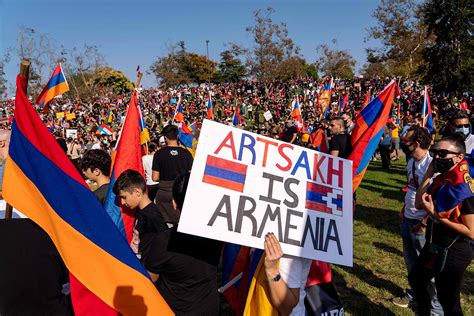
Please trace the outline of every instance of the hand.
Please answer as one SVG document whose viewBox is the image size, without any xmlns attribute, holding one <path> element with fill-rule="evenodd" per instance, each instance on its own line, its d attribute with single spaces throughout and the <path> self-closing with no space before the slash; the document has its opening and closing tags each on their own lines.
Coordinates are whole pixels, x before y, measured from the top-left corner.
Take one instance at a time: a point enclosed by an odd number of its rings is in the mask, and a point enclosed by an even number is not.
<svg viewBox="0 0 474 316">
<path fill-rule="evenodd" d="M 424 226 L 420 223 L 418 224 L 417 224 L 413 227 L 411 231 L 414 233 L 423 234 L 427 233 L 426 232 L 426 225 Z"/>
<path fill-rule="evenodd" d="M 131 248 L 134 253 L 137 254 L 139 251 L 139 245 L 140 241 L 139 234 L 138 230 L 134 229 L 133 231 L 132 238 L 130 245 Z"/>
<path fill-rule="evenodd" d="M 266 273 L 268 278 L 273 278 L 279 273 L 279 269 L 278 264 L 280 259 L 283 255 L 283 252 L 281 248 L 280 244 L 278 240 L 273 233 L 268 233 L 265 237 L 264 247 L 265 253 L 265 260 L 264 264 Z"/>
<path fill-rule="evenodd" d="M 423 208 L 427 213 L 431 215 L 435 215 L 435 208 L 433 200 L 431 195 L 427 193 L 423 193 L 422 197 L 421 204 Z"/>
</svg>

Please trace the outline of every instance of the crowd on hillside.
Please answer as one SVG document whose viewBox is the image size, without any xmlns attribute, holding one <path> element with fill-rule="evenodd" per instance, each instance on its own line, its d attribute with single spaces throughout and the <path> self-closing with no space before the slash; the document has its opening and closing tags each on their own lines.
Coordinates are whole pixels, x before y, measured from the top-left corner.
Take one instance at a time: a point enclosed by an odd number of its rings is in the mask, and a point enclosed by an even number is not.
<svg viewBox="0 0 474 316">
<path fill-rule="evenodd" d="M 114 183 L 110 182 L 111 155 L 117 141 L 131 96 L 107 94 L 86 100 L 64 96 L 54 100 L 46 111 L 38 109 L 42 120 L 86 179 L 96 184 L 94 194 L 103 205 L 111 190 L 129 209 L 136 209 L 135 222 L 130 245 L 142 262 L 160 293 L 174 312 L 179 315 L 219 315 L 219 302 L 217 287 L 217 272 L 223 244 L 216 241 L 178 233 L 177 228 L 193 162 L 192 154 L 180 145 L 180 130 L 175 124 L 178 105 L 182 107 L 183 124 L 197 127 L 191 129 L 198 140 L 201 121 L 210 116 L 215 120 L 287 142 L 314 148 L 347 159 L 352 152 L 351 133 L 358 116 L 365 106 L 387 86 L 389 79 L 335 80 L 331 85 L 330 103 L 326 109 L 320 106 L 324 88 L 330 83 L 328 78 L 324 80 L 306 79 L 263 83 L 254 81 L 216 85 L 188 86 L 169 88 L 138 89 L 138 104 L 151 140 L 148 144 L 148 155 L 142 157 L 146 180 L 137 171 L 127 170 L 118 176 Z M 468 158 L 474 146 L 474 139 L 470 122 L 474 102 L 472 96 L 429 92 L 434 123 L 442 137 L 440 141 L 434 142 L 436 135 L 425 128 L 421 114 L 426 92 L 424 86 L 415 82 L 401 80 L 399 84 L 400 94 L 395 100 L 378 146 L 383 168 L 390 169 L 390 161 L 406 156 L 407 181 L 404 207 L 400 213 L 404 257 L 410 286 L 405 297 L 393 299 L 395 304 L 405 307 L 416 305 L 418 315 L 461 315 L 460 294 L 463 275 L 472 258 L 471 242 L 474 237 L 474 183 L 470 175 Z M 265 294 L 276 314 L 305 315 L 305 285 L 313 263 L 308 259 L 285 256 L 276 237 L 270 232 L 264 238 L 264 266 L 267 288 Z M 0 159 L 4 159 L 8 150 L 8 135 L 14 111 L 14 100 L 5 100 L 1 105 Z M 0 287 L 0 293 L 6 295 L 4 306 L 0 303 L 0 310 L 13 311 L 15 295 L 22 290 L 22 282 L 6 291 Z M 67 281 L 67 271 L 61 262 L 54 261 L 62 275 L 48 269 L 42 277 L 50 276 L 58 284 Z M 66 299 L 62 298 L 47 307 L 62 305 L 64 314 L 71 312 Z M 0 222 L 9 234 L 18 234 L 19 229 L 6 222 Z M 27 237 L 18 240 L 28 245 Z M 41 285 L 34 288 L 40 294 Z M 294 115 L 296 108 L 301 119 Z M 61 292 L 57 287 L 52 293 Z M 243 118 L 235 121 L 235 115 Z"/>
</svg>

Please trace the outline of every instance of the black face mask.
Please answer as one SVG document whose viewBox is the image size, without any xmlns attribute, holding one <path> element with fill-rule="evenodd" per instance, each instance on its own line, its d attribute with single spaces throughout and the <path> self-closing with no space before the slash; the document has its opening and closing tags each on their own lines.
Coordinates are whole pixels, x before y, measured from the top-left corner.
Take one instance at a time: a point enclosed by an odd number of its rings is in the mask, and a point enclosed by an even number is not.
<svg viewBox="0 0 474 316">
<path fill-rule="evenodd" d="M 444 173 L 450 170 L 455 164 L 452 158 L 448 159 L 434 158 L 434 170 L 435 172 Z"/>
</svg>

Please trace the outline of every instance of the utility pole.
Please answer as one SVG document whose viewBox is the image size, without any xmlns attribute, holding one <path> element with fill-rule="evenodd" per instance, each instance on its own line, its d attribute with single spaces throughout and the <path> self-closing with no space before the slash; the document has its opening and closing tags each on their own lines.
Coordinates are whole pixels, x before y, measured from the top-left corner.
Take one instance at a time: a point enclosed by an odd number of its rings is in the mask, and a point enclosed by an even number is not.
<svg viewBox="0 0 474 316">
<path fill-rule="evenodd" d="M 206 44 L 207 58 L 208 62 L 210 61 L 209 58 L 209 40 L 206 40 Z M 210 85 L 211 74 L 210 69 L 209 67 L 208 72 L 208 84 Z"/>
</svg>

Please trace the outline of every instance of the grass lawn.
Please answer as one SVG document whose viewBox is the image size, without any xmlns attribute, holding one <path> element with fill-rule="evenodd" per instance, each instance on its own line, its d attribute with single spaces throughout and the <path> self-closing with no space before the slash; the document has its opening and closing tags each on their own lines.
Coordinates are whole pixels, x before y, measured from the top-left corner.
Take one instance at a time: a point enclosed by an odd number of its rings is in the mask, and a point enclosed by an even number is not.
<svg viewBox="0 0 474 316">
<path fill-rule="evenodd" d="M 357 193 L 357 205 L 354 218 L 354 266 L 350 268 L 339 266 L 333 266 L 333 274 L 336 287 L 341 297 L 347 315 L 415 315 L 410 309 L 397 307 L 391 301 L 392 297 L 401 296 L 408 285 L 407 276 L 402 254 L 402 242 L 400 234 L 398 214 L 402 206 L 404 194 L 401 190 L 405 183 L 405 160 L 404 158 L 392 164 L 393 168 L 389 171 L 382 170 L 380 161 L 372 162 L 369 167 Z M 474 315 L 474 265 L 472 262 L 465 275 L 462 291 L 462 303 L 465 315 Z"/>
</svg>

